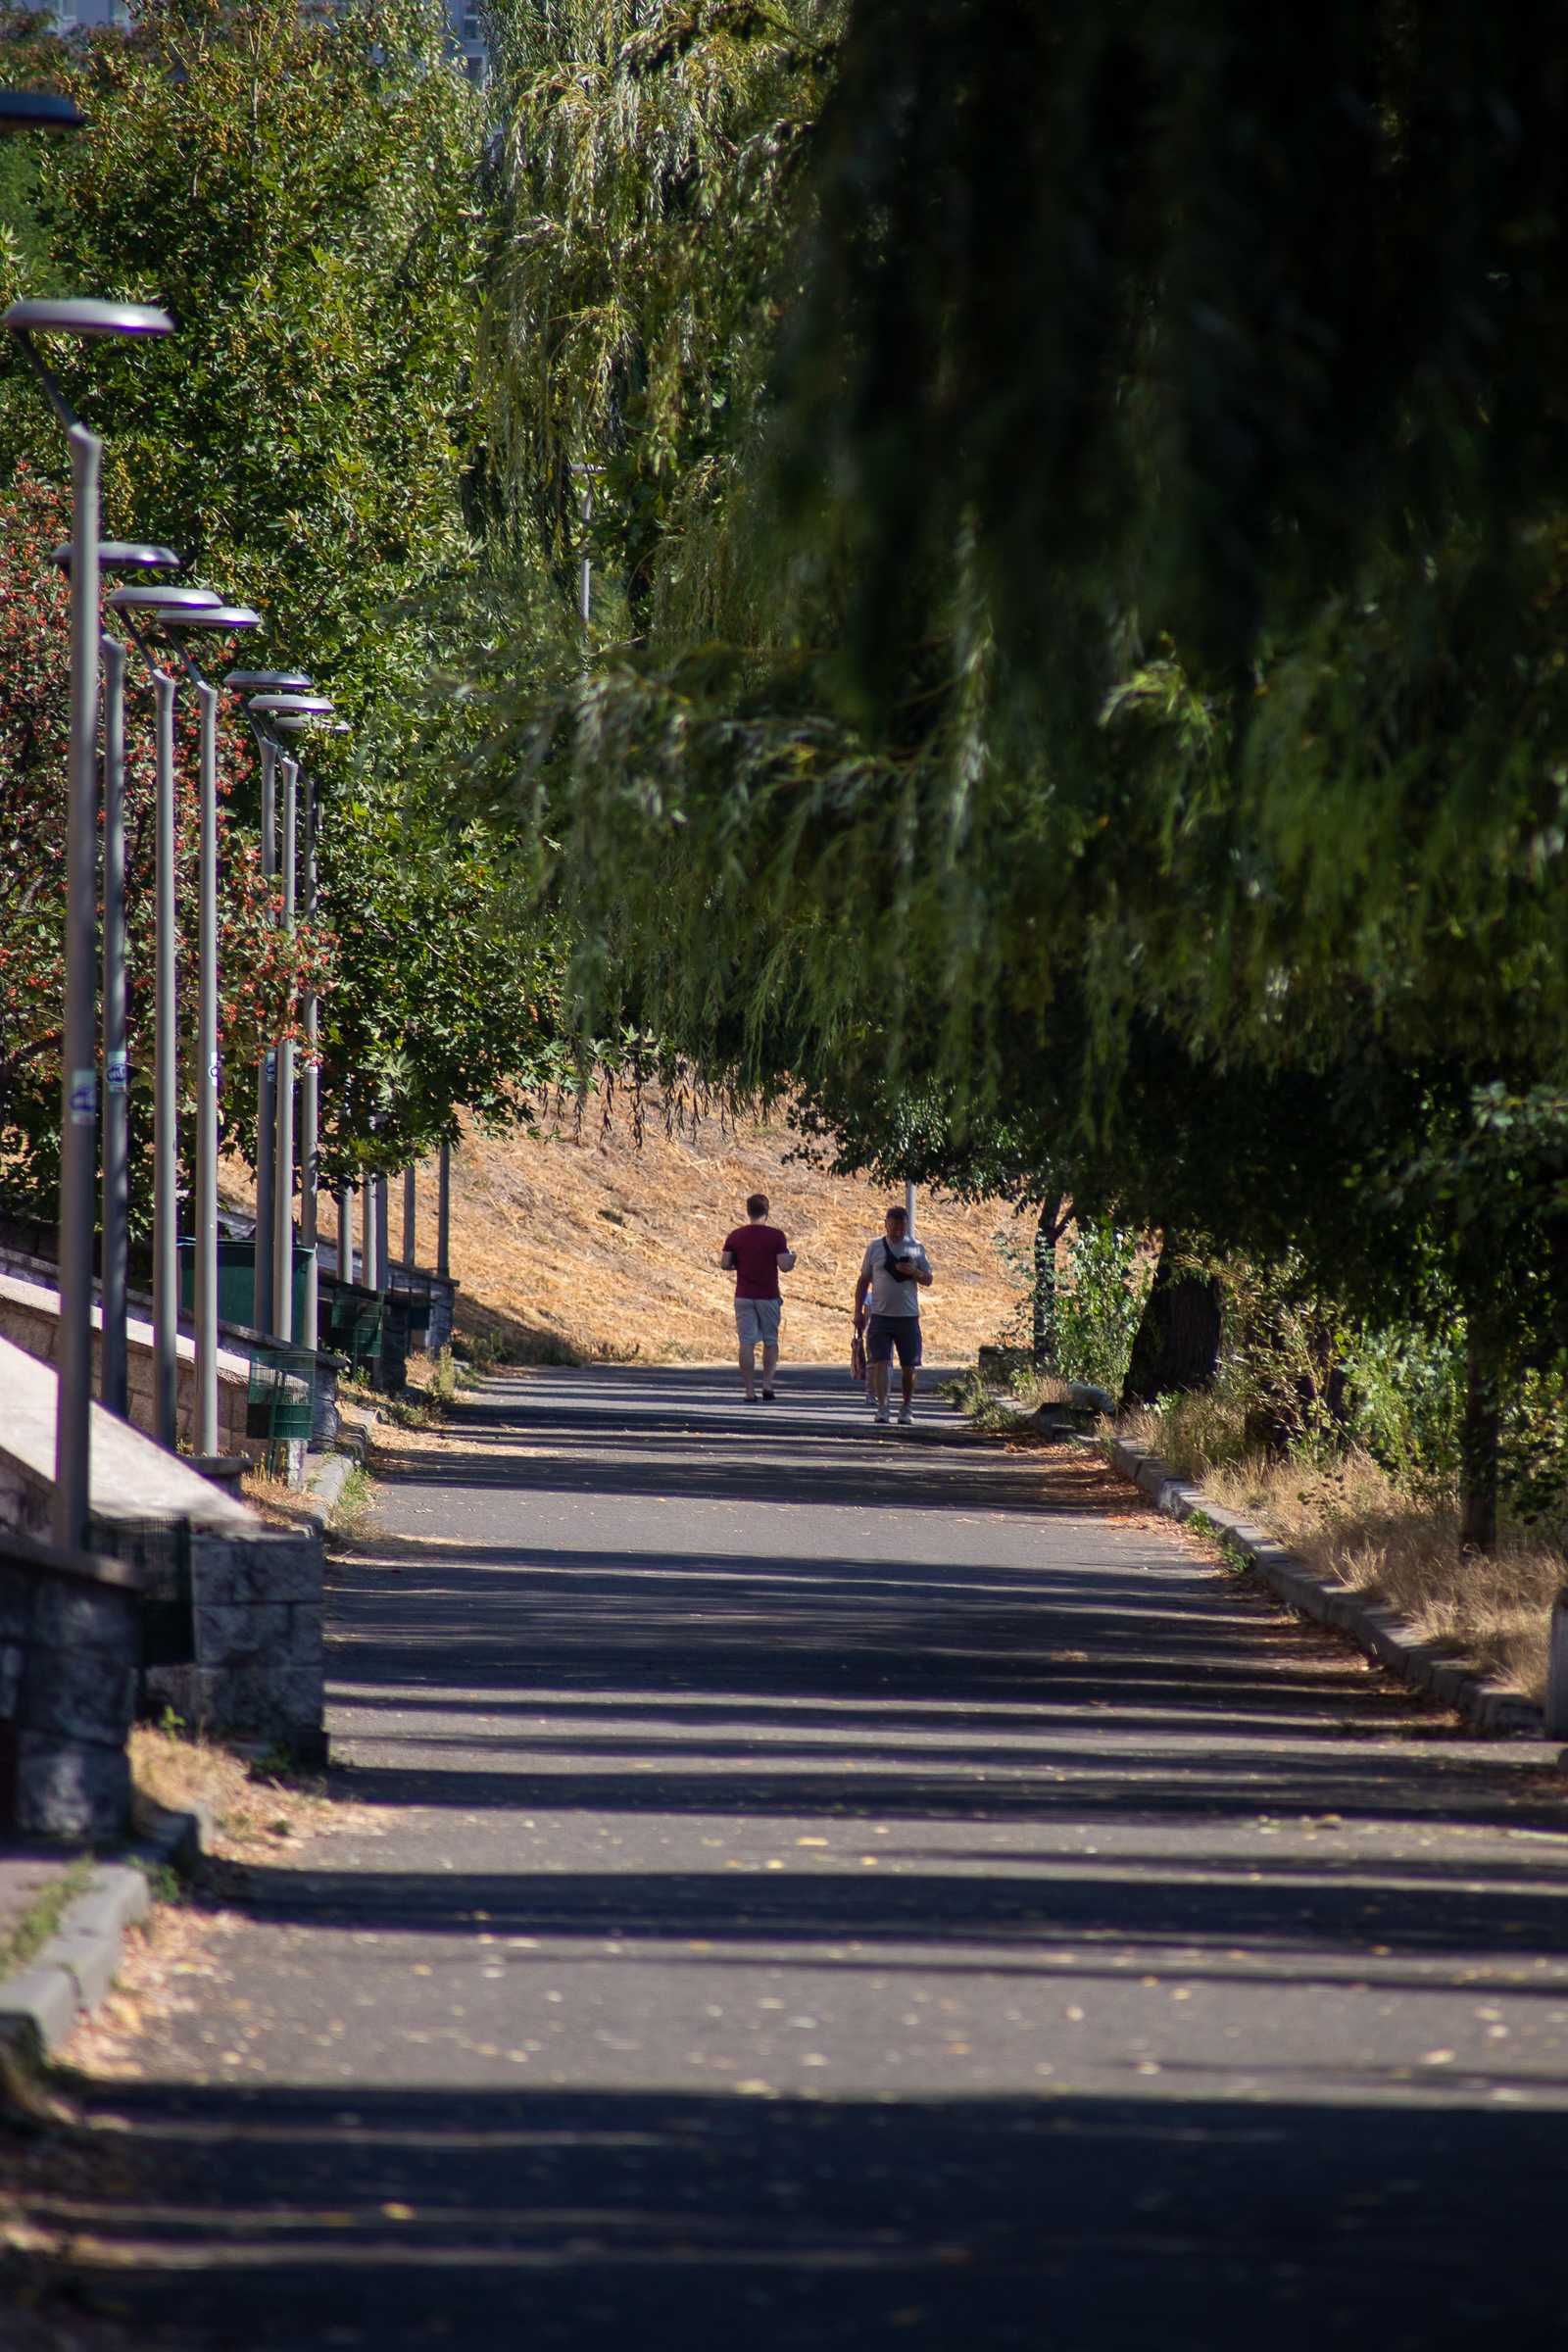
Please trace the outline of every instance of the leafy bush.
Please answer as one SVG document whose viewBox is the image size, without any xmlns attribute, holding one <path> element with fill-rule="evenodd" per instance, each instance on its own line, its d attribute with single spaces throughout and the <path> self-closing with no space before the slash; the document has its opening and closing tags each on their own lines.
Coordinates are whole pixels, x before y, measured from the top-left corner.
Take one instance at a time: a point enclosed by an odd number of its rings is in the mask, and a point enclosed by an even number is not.
<svg viewBox="0 0 1568 2352">
<path fill-rule="evenodd" d="M 1096 1384 L 1119 1395 L 1152 1278 L 1152 1270 L 1140 1237 L 1119 1229 L 1109 1215 L 1075 1226 L 1056 1298 L 1056 1354 L 1063 1378 Z"/>
<path fill-rule="evenodd" d="M 1356 1435 L 1373 1457 L 1411 1494 L 1427 1497 L 1453 1493 L 1458 1480 L 1460 1427 L 1464 1396 L 1463 1323 L 1456 1322 L 1440 1337 L 1409 1324 L 1341 1333 L 1339 1353 L 1350 1388 L 1350 1419 Z"/>
</svg>

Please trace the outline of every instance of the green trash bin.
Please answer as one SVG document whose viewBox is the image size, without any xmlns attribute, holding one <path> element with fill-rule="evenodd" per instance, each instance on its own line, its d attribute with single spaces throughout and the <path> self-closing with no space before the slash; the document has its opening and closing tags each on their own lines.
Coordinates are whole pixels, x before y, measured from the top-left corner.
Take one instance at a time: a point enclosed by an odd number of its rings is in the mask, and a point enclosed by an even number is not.
<svg viewBox="0 0 1568 2352">
<path fill-rule="evenodd" d="M 278 1450 L 293 1442 L 309 1446 L 313 1431 L 315 1351 L 273 1343 L 253 1345 L 247 1405 L 247 1435 L 266 1444 L 270 1464 Z"/>
<path fill-rule="evenodd" d="M 219 1292 L 218 1309 L 220 1322 L 247 1329 L 255 1328 L 255 1241 L 220 1237 L 218 1247 Z M 316 1250 L 295 1243 L 293 1256 L 293 1317 L 295 1333 L 303 1339 L 309 1267 Z M 178 1244 L 181 1309 L 193 1313 L 195 1293 L 195 1240 L 183 1239 Z"/>
<path fill-rule="evenodd" d="M 320 1345 L 326 1352 L 347 1359 L 354 1379 L 361 1379 L 380 1356 L 383 1316 L 382 1296 L 365 1287 L 336 1280 L 322 1286 Z"/>
</svg>

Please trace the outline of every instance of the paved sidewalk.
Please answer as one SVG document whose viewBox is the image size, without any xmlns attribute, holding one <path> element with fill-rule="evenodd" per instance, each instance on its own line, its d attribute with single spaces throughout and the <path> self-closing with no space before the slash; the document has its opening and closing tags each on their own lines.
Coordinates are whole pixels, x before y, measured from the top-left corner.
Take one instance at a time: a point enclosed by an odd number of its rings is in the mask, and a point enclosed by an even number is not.
<svg viewBox="0 0 1568 2352">
<path fill-rule="evenodd" d="M 1081 1453 L 1054 1463 L 873 1430 L 846 1381 L 794 1374 L 777 1408 L 744 1408 L 717 1372 L 629 1370 L 498 1382 L 466 1409 L 454 1444 L 416 1454 L 338 1577 L 332 1733 L 357 1826 L 254 1874 L 249 1915 L 134 2056 L 142 2076 L 92 2094 L 138 2184 L 72 2221 L 108 2263 L 134 2332 L 230 2352 L 326 2345 L 732 2352 L 1016 2352 L 1445 2351 L 1505 2328 L 1560 2341 L 1568 2281 L 1559 2201 L 1568 2108 L 1568 1852 L 1560 1789 L 1538 1747 L 1477 1741 L 1209 1562 Z"/>
</svg>

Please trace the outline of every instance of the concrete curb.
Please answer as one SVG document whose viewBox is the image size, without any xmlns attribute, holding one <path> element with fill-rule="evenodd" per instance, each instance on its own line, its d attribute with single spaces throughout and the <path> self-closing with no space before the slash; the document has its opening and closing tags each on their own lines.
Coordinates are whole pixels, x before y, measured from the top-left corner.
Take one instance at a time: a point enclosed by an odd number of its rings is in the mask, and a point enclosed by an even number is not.
<svg viewBox="0 0 1568 2352">
<path fill-rule="evenodd" d="M 1429 1693 L 1491 1735 L 1544 1737 L 1544 1713 L 1534 1703 L 1486 1680 L 1477 1671 L 1419 1641 L 1394 1612 L 1364 1600 L 1343 1586 L 1324 1581 L 1275 1537 L 1179 1479 L 1153 1451 L 1119 1438 L 1089 1440 L 1163 1514 L 1185 1522 L 1197 1519 L 1252 1566 L 1281 1599 L 1309 1618 L 1347 1633 L 1361 1648 L 1418 1690 Z"/>
<path fill-rule="evenodd" d="M 31 2064 L 53 2055 L 81 2019 L 97 2008 L 113 1984 L 122 1955 L 126 1930 L 147 1917 L 153 1903 L 152 1874 L 165 1867 L 187 1873 L 202 1855 L 205 1825 L 198 1815 L 169 1811 L 137 1791 L 131 1809 L 138 1839 L 122 1858 L 96 1867 L 86 1888 L 68 1905 L 56 1932 L 28 1967 L 0 1983 L 0 2044 Z"/>
<path fill-rule="evenodd" d="M 326 1454 L 310 1473 L 301 1501 L 308 1515 L 323 1529 L 328 1525 L 350 1478 L 356 1469 L 365 1467 L 368 1446 L 366 1433 L 356 1428 L 340 1428 L 334 1451 Z"/>
</svg>

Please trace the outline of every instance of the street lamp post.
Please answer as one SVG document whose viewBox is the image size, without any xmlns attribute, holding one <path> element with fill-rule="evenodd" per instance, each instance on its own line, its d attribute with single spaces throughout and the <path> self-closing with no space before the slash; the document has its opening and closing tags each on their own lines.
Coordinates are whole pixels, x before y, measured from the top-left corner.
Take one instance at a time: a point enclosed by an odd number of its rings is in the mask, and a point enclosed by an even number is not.
<svg viewBox="0 0 1568 2352">
<path fill-rule="evenodd" d="M 101 1328 L 98 1392 L 105 1406 L 122 1419 L 128 1412 L 127 1306 L 129 1198 L 128 1155 L 128 1067 L 126 1020 L 124 771 L 124 644 L 105 628 L 99 638 L 103 671 L 103 834 L 101 1044 L 103 1069 L 101 1155 Z M 179 558 L 166 546 L 105 540 L 98 547 L 99 574 L 179 568 Z M 72 542 L 54 548 L 51 561 L 69 575 L 73 560 Z"/>
<path fill-rule="evenodd" d="M 257 1204 L 255 1277 L 252 1311 L 255 1328 L 265 1333 L 270 1329 L 272 1304 L 272 1247 L 276 1050 L 265 1050 L 258 1060 L 256 1143 Z M 255 728 L 261 762 L 261 823 L 263 873 L 266 880 L 275 881 L 277 858 L 275 791 L 276 740 L 268 730 Z M 298 670 L 235 670 L 228 672 L 223 681 L 225 689 L 250 693 L 309 691 L 313 680 Z"/>
<path fill-rule="evenodd" d="M 277 1045 L 273 1201 L 274 1223 L 272 1253 L 274 1291 L 271 1329 L 286 1344 L 294 1341 L 293 1304 L 294 1040 L 284 1037 Z M 291 940 L 295 928 L 298 786 L 299 762 L 286 755 L 278 761 L 283 786 L 280 863 L 282 931 Z"/>
<path fill-rule="evenodd" d="M 378 1291 L 381 1286 L 377 1252 L 377 1223 L 375 1211 L 376 1181 L 368 1173 L 362 1178 L 360 1187 L 361 1206 L 361 1281 L 366 1288 Z"/>
<path fill-rule="evenodd" d="M 150 588 L 121 587 L 107 599 L 150 665 L 155 697 L 154 1260 L 153 1266 L 154 1435 L 172 1452 L 178 1441 L 178 1214 L 177 1137 L 178 1100 L 176 797 L 174 728 L 177 680 L 158 660 L 143 627 L 173 612 L 217 608 L 221 600 L 208 590 L 162 585 Z"/>
<path fill-rule="evenodd" d="M 273 1331 L 286 1343 L 301 1337 L 294 1328 L 293 1243 L 293 1179 L 295 1137 L 295 1047 L 287 1037 L 277 1047 L 273 1205 Z M 283 930 L 293 935 L 298 899 L 299 801 L 300 767 L 298 760 L 284 753 L 278 763 L 283 785 L 280 871 Z M 248 707 L 253 715 L 293 736 L 331 714 L 333 705 L 328 697 L 303 692 L 278 692 L 253 696 Z M 308 1170 L 302 1153 L 302 1244 L 315 1241 L 314 1212 L 306 1236 L 305 1186 L 315 1175 L 316 1138 L 312 1132 Z M 315 1347 L 316 1336 L 308 1298 L 304 1344 Z"/>
<path fill-rule="evenodd" d="M 304 1344 L 314 1349 L 319 1346 L 319 1272 L 317 1253 L 319 1178 L 319 1089 L 318 998 L 314 989 L 307 992 L 304 1004 L 305 1056 L 300 1080 L 299 1146 L 301 1176 L 301 1242 L 305 1254 Z M 306 771 L 301 821 L 303 830 L 303 910 L 306 922 L 314 928 L 318 909 L 317 834 L 318 804 L 314 778 Z"/>
<path fill-rule="evenodd" d="M 197 1121 L 196 1179 L 193 1223 L 195 1282 L 196 1453 L 210 1457 L 218 1452 L 218 1162 L 220 1075 L 218 1035 L 217 746 L 220 694 L 182 646 L 182 659 L 197 695 L 199 725 L 198 953 L 196 1066 Z M 260 625 L 260 616 L 247 607 L 219 604 L 174 608 L 162 612 L 165 627 L 173 631 L 208 630 L 229 635 Z"/>
<path fill-rule="evenodd" d="M 82 424 L 32 340 L 34 334 L 93 338 L 165 335 L 172 323 L 162 309 L 85 299 L 20 301 L 5 312 L 3 323 L 12 332 L 68 437 L 73 476 L 73 545 L 80 552 L 71 570 L 72 638 L 59 1237 L 60 1328 L 53 1535 L 61 1549 L 80 1549 L 87 1539 L 89 1477 L 96 1093 L 94 993 L 96 929 L 97 735 L 99 603 L 99 498 L 102 441 Z"/>
</svg>

